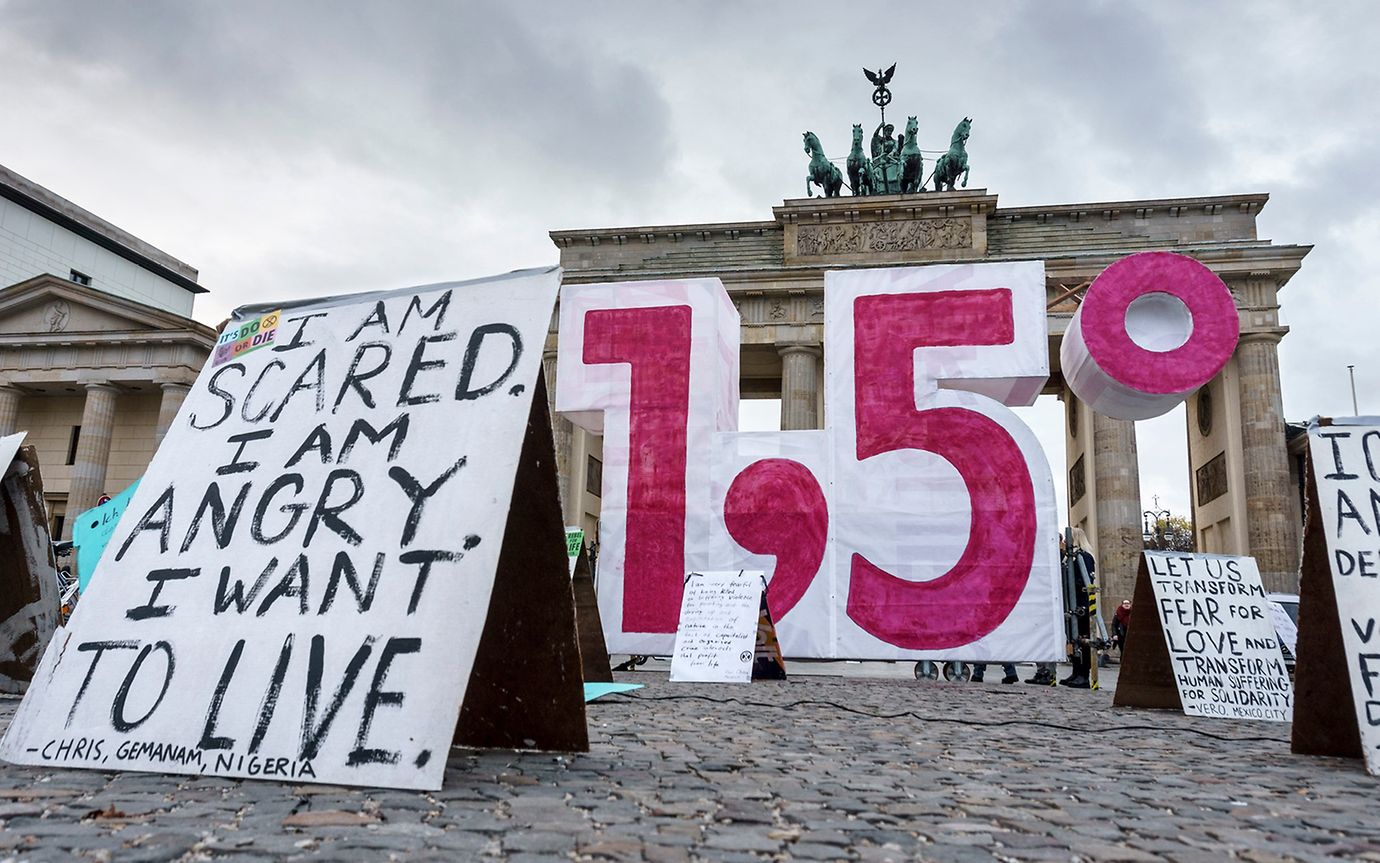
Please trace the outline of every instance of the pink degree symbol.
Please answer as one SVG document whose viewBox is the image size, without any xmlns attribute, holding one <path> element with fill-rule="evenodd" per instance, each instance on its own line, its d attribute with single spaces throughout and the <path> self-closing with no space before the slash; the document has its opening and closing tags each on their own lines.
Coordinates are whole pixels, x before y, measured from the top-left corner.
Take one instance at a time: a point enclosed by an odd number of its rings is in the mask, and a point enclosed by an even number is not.
<svg viewBox="0 0 1380 863">
<path fill-rule="evenodd" d="M 779 622 L 804 595 L 823 562 L 827 539 L 828 511 L 826 499 L 816 479 L 806 467 L 798 462 L 777 458 L 756 461 L 741 471 L 732 482 L 726 496 L 724 511 L 725 524 L 732 538 L 750 553 L 776 556 L 776 565 L 768 587 L 768 605 L 774 622 Z"/>
<path fill-rule="evenodd" d="M 1146 252 L 1128 256 L 1107 267 L 1091 284 L 1079 312 L 1081 332 L 1088 353 L 1105 375 L 1130 390 L 1153 395 L 1183 394 L 1197 389 L 1218 374 L 1233 354 L 1239 335 L 1239 317 L 1229 290 L 1215 273 L 1194 259 L 1171 252 Z M 1126 321 L 1128 309 L 1135 300 L 1152 293 L 1168 294 L 1183 303 L 1192 317 L 1191 333 L 1182 345 L 1164 352 L 1142 349 L 1127 332 Z"/>
</svg>

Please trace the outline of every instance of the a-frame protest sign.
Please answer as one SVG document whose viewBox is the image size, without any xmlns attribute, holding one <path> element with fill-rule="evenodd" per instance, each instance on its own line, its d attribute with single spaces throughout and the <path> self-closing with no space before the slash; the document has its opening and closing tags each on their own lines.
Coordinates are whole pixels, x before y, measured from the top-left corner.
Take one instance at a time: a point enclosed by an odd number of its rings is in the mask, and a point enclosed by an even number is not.
<svg viewBox="0 0 1380 863">
<path fill-rule="evenodd" d="M 1380 554 L 1377 550 L 1376 500 L 1380 499 L 1380 417 L 1316 418 L 1309 425 L 1309 451 L 1306 484 L 1306 519 L 1300 577 L 1296 670 L 1297 707 L 1290 747 L 1294 753 L 1362 758 L 1369 773 L 1380 776 L 1380 627 Z"/>
<path fill-rule="evenodd" d="M 57 627 L 61 599 L 58 595 L 55 555 L 47 525 L 43 486 L 37 452 L 33 446 L 20 446 L 26 434 L 22 432 L 0 438 L 0 559 L 3 563 L 3 579 L 0 584 L 0 690 L 5 694 L 21 694 L 27 690 L 43 651 Z"/>
<path fill-rule="evenodd" d="M 0 754 L 16 763 L 439 789 L 453 737 L 469 745 L 586 748 L 578 654 L 540 353 L 560 283 L 554 267 L 492 279 L 241 309 L 228 325 L 142 480 L 69 626 L 54 638 L 0 747 Z"/>
<path fill-rule="evenodd" d="M 1130 617 L 1113 702 L 1113 706 L 1182 710 L 1183 704 L 1176 681 L 1161 621 L 1155 610 L 1155 598 L 1145 555 L 1141 554 L 1132 600 L 1133 612 Z"/>
<path fill-rule="evenodd" d="M 1245 556 L 1154 550 L 1146 550 L 1142 555 L 1114 706 L 1180 709 L 1190 715 L 1235 719 L 1257 719 L 1288 722 L 1292 716 L 1293 694 L 1256 560 Z"/>
<path fill-rule="evenodd" d="M 583 542 L 577 556 L 571 583 L 574 595 L 577 628 L 584 680 L 588 682 L 613 682 L 611 663 L 606 644 L 599 612 L 589 549 Z"/>
<path fill-rule="evenodd" d="M 556 463 L 544 374 L 538 374 L 488 615 L 455 734 L 454 744 L 468 747 L 587 751 L 588 743 L 583 694 L 584 630 L 577 631 L 577 612 L 564 549 L 564 527 L 557 487 Z"/>
</svg>

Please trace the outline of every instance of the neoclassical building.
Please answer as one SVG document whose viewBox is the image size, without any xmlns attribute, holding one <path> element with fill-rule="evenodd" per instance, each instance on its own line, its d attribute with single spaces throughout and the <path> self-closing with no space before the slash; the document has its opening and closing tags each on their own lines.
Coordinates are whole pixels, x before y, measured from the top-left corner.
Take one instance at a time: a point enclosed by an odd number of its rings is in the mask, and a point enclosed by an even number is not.
<svg viewBox="0 0 1380 863">
<path fill-rule="evenodd" d="M 1279 293 L 1298 270 L 1311 245 L 1275 244 L 1257 236 L 1256 221 L 1269 196 L 1256 194 L 1005 208 L 986 189 L 916 195 L 787 200 L 765 221 L 552 231 L 567 284 L 662 278 L 719 277 L 741 314 L 741 391 L 744 397 L 780 398 L 782 429 L 822 428 L 824 274 L 825 270 L 945 262 L 1044 260 L 1052 370 L 1045 392 L 1057 395 L 1066 405 L 1069 524 L 1083 527 L 1095 543 L 1108 609 L 1131 595 L 1143 535 L 1134 425 L 1086 411 L 1064 384 L 1058 365 L 1060 341 L 1088 283 L 1111 263 L 1138 250 L 1169 250 L 1193 256 L 1216 272 L 1230 288 L 1239 310 L 1242 335 L 1236 353 L 1222 373 L 1187 402 L 1187 430 L 1195 530 L 1201 551 L 1255 555 L 1268 590 L 1296 589 L 1300 521 L 1297 488 L 1290 480 L 1276 346 L 1287 331 L 1279 319 Z M 566 517 L 592 534 L 597 524 L 600 454 L 599 438 L 557 418 L 556 433 Z M 548 340 L 548 376 L 554 375 L 555 324 Z"/>
<path fill-rule="evenodd" d="M 26 443 L 37 447 L 54 538 L 71 536 L 71 516 L 95 505 L 102 493 L 116 494 L 141 476 L 214 343 L 214 330 L 189 318 L 195 296 L 202 292 L 195 269 L 4 167 L 0 167 L 0 374 L 0 434 L 27 431 Z"/>
</svg>

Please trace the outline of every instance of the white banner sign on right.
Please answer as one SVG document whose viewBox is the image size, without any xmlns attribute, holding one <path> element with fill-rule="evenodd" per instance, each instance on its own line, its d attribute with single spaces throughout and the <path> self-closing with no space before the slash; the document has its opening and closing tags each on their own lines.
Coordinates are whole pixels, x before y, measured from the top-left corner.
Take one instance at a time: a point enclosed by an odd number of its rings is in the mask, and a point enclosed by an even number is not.
<svg viewBox="0 0 1380 863">
<path fill-rule="evenodd" d="M 1177 688 L 1186 714 L 1221 718 L 1292 721 L 1293 693 L 1257 566 L 1252 557 L 1158 551 L 1144 552 Z"/>
<path fill-rule="evenodd" d="M 1316 481 L 1322 528 L 1326 538 L 1327 552 L 1350 685 L 1367 771 L 1380 776 L 1380 625 L 1380 540 L 1376 540 L 1380 527 L 1380 417 L 1335 418 L 1323 424 L 1314 419 L 1309 428 L 1310 456 Z"/>
</svg>

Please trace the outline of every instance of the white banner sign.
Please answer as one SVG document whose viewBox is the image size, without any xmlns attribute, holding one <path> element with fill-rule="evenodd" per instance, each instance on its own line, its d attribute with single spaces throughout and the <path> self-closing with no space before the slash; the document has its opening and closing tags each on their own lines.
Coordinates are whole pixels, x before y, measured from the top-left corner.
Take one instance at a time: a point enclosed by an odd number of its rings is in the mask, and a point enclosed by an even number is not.
<svg viewBox="0 0 1380 863">
<path fill-rule="evenodd" d="M 346 297 L 252 312 L 232 319 L 149 467 L 65 633 L 55 639 L 2 744 L 4 758 L 23 764 L 151 771 L 438 789 L 486 615 L 559 276 L 552 268 L 478 281 Z"/>
<path fill-rule="evenodd" d="M 1223 555 L 1146 551 L 1146 561 L 1178 691 L 1186 714 L 1237 719 L 1255 719 L 1288 722 L 1292 718 L 1293 692 L 1255 559 Z"/>
<path fill-rule="evenodd" d="M 763 587 L 763 572 L 741 571 L 693 572 L 687 574 L 669 679 L 679 682 L 751 682 Z"/>
<path fill-rule="evenodd" d="M 1367 771 L 1380 776 L 1380 416 L 1332 419 L 1329 425 L 1309 424 L 1310 454 L 1316 482 L 1349 678 Z"/>
</svg>

